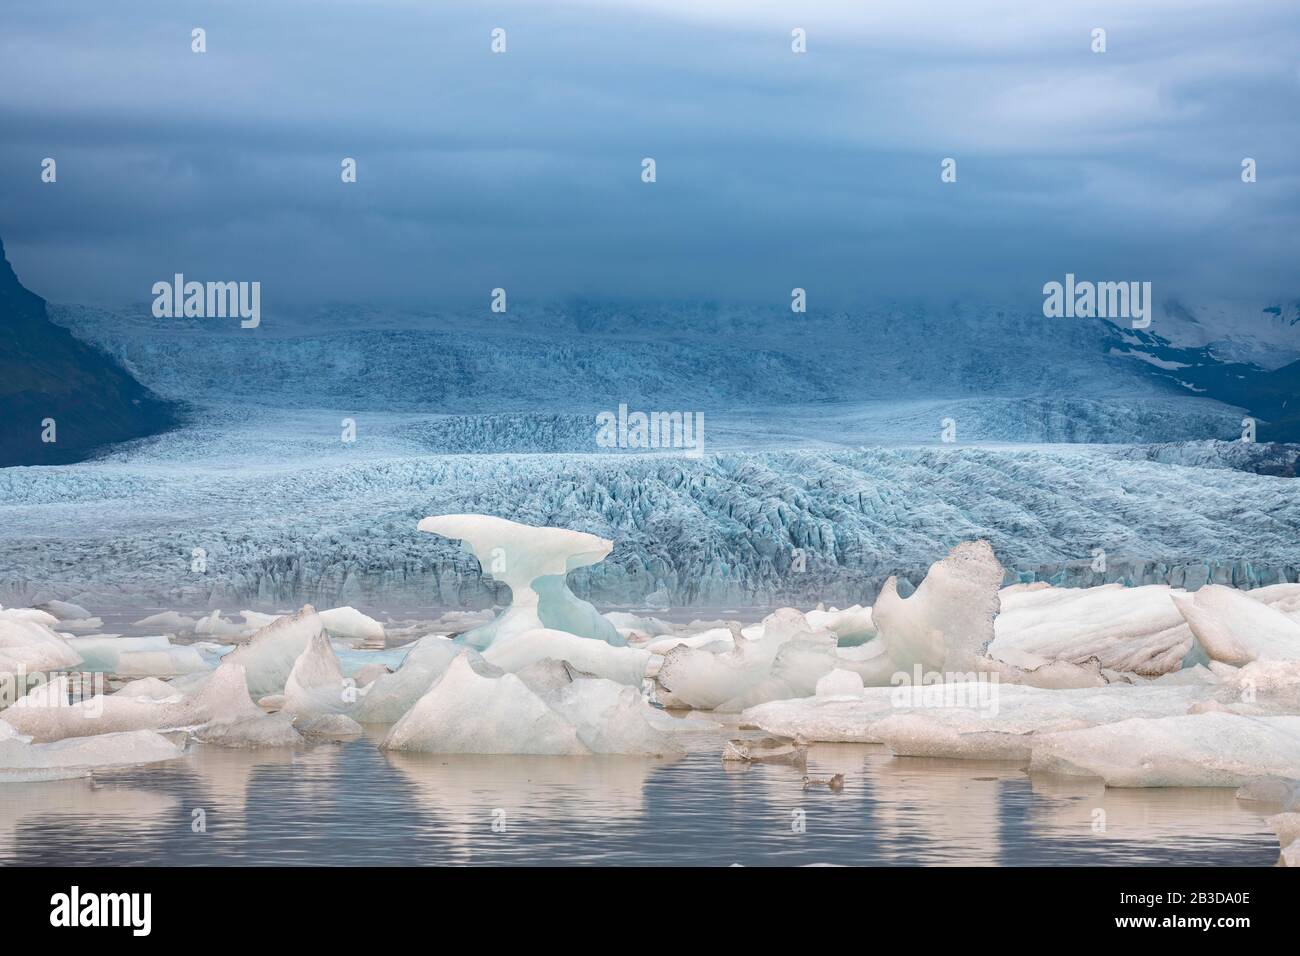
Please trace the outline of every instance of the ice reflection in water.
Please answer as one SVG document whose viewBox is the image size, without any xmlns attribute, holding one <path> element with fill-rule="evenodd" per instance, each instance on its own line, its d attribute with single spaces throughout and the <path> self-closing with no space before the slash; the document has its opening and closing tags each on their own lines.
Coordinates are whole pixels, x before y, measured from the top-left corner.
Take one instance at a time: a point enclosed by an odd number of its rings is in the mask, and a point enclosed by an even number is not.
<svg viewBox="0 0 1300 956">
<path fill-rule="evenodd" d="M 1109 790 L 1089 781 L 1029 778 L 1018 765 L 891 757 L 878 746 L 818 745 L 810 750 L 809 774 L 845 773 L 844 791 L 802 790 L 802 771 L 785 765 L 724 768 L 716 750 L 679 759 L 500 757 L 385 754 L 367 740 L 297 752 L 228 750 L 195 745 L 186 758 L 156 767 L 114 771 L 78 780 L 0 786 L 0 862 L 63 864 L 613 864 L 786 865 L 814 863 L 867 864 L 1274 864 L 1277 841 L 1263 818 L 1269 809 L 1236 803 L 1231 790 Z M 193 832 L 194 810 L 203 809 L 207 832 Z M 1098 809 L 1105 811 L 1103 831 L 1096 827 Z M 806 832 L 794 831 L 799 810 Z"/>
</svg>

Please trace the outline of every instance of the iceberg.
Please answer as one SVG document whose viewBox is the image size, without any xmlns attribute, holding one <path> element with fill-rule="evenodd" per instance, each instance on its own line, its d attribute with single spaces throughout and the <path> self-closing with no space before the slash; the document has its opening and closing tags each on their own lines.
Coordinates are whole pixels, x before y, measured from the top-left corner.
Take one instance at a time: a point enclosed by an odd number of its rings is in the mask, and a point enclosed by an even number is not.
<svg viewBox="0 0 1300 956">
<path fill-rule="evenodd" d="M 41 742 L 137 730 L 185 729 L 219 719 L 230 719 L 262 715 L 247 692 L 244 667 L 227 660 L 208 677 L 194 696 L 175 695 L 157 700 L 152 695 L 126 696 L 120 694 L 100 695 L 70 703 L 69 680 L 65 675 L 33 690 L 3 713 L 3 720 L 20 733 Z"/>
<path fill-rule="evenodd" d="M 1030 772 L 1100 777 L 1110 787 L 1239 787 L 1260 776 L 1300 778 L 1300 716 L 1255 717 L 1221 711 L 1159 718 L 1135 718 L 1084 729 L 1045 734 L 1034 743 Z"/>
<path fill-rule="evenodd" d="M 741 717 L 742 726 L 753 726 L 775 735 L 820 742 L 885 743 L 902 755 L 963 758 L 996 757 L 1027 758 L 1033 735 L 1055 730 L 1080 728 L 1138 716 L 1184 715 L 1191 704 L 1212 698 L 1214 685 L 1111 685 L 1107 687 L 1057 690 L 986 680 L 968 682 L 917 686 L 869 687 L 854 696 L 822 696 L 769 702 L 746 709 Z"/>
<path fill-rule="evenodd" d="M 498 638 L 540 628 L 556 629 L 619 646 L 626 642 L 620 632 L 589 603 L 581 600 L 568 589 L 565 576 L 572 570 L 598 563 L 611 552 L 612 542 L 589 534 L 560 528 L 531 526 L 487 515 L 461 514 L 426 517 L 419 522 L 418 530 L 465 542 L 479 561 L 484 572 L 510 587 L 513 602 L 498 619 L 462 634 L 460 640 L 468 646 L 483 650 Z"/>
<path fill-rule="evenodd" d="M 415 705 L 446 670 L 461 648 L 452 641 L 439 635 L 428 635 L 412 646 L 397 671 L 379 676 L 365 688 L 354 718 L 362 723 L 395 723 Z"/>
<path fill-rule="evenodd" d="M 30 738 L 7 733 L 0 721 L 0 783 L 64 778 L 82 776 L 97 768 L 146 764 L 175 759 L 183 755 L 183 749 L 160 734 L 145 730 L 104 734 L 91 737 L 81 737 L 49 743 L 32 743 Z"/>
<path fill-rule="evenodd" d="M 199 652 L 193 646 L 174 646 L 166 636 L 136 637 L 101 637 L 68 638 L 68 643 L 83 659 L 82 667 L 87 670 L 131 678 L 146 677 L 168 677 L 205 672 L 211 669 Z"/>
<path fill-rule="evenodd" d="M 338 659 L 328 637 L 322 632 L 313 636 L 306 647 L 296 660 L 285 684 L 282 708 L 300 717 L 310 718 L 344 713 L 353 709 L 356 700 L 355 685 L 346 684 Z"/>
<path fill-rule="evenodd" d="M 535 754 L 568 755 L 603 754 L 661 756 L 681 754 L 683 750 L 652 721 L 653 712 L 634 688 L 607 679 L 575 676 L 571 668 L 558 662 L 534 663 L 521 675 L 503 672 L 465 649 L 452 662 L 443 676 L 390 731 L 382 745 L 384 749 L 463 754 Z"/>
<path fill-rule="evenodd" d="M 349 606 L 344 606 L 318 612 L 323 628 L 332 636 L 344 639 L 357 641 L 372 646 L 384 647 L 385 633 L 383 626 L 376 620 Z"/>
<path fill-rule="evenodd" d="M 313 638 L 322 633 L 323 625 L 319 615 L 311 605 L 306 605 L 296 613 L 281 617 L 254 633 L 247 643 L 242 644 L 223 658 L 223 665 L 231 661 L 243 666 L 247 674 L 248 690 L 254 698 L 258 698 L 282 691 L 297 660 Z"/>
<path fill-rule="evenodd" d="M 53 630 L 41 619 L 43 612 L 33 615 L 24 614 L 20 609 L 0 610 L 0 707 L 10 698 L 8 686 L 12 681 L 7 675 L 20 675 L 61 671 L 79 666 L 83 660 L 65 639 Z"/>
<path fill-rule="evenodd" d="M 472 663 L 466 651 L 456 657 L 439 680 L 389 732 L 382 744 L 383 749 L 463 754 L 535 754 L 568 755 L 591 754 L 591 750 L 579 739 L 576 728 L 550 707 L 519 678 L 509 673 L 499 675 Z"/>
<path fill-rule="evenodd" d="M 1171 597 L 1177 593 L 1164 584 L 1127 588 L 1117 583 L 1088 588 L 1058 588 L 1041 582 L 1011 586 L 1000 590 L 1001 609 L 995 623 L 995 638 L 988 650 L 993 657 L 1018 665 L 1026 654 L 1048 661 L 1062 661 L 1083 665 L 1094 659 L 1100 668 L 1151 677 L 1179 670 L 1193 645 L 1192 634 Z"/>
<path fill-rule="evenodd" d="M 994 622 L 1000 608 L 999 591 L 1004 572 L 987 541 L 976 541 L 957 544 L 944 559 L 932 565 L 913 595 L 905 599 L 898 594 L 896 578 L 891 576 L 885 583 L 870 613 L 888 655 L 899 670 L 906 672 L 918 664 L 925 670 L 955 672 L 989 669 L 985 651 L 995 638 Z"/>
<path fill-rule="evenodd" d="M 1211 660 L 1238 666 L 1257 660 L 1300 660 L 1300 625 L 1282 612 L 1237 590 L 1220 585 L 1206 585 L 1190 596 L 1173 595 L 1175 605 L 1186 621 L 1200 646 Z"/>
<path fill-rule="evenodd" d="M 269 715 L 258 713 L 246 716 L 212 721 L 194 730 L 196 739 L 204 743 L 235 749 L 257 749 L 301 746 L 304 742 L 303 737 L 294 726 L 294 716 L 288 712 Z"/>
<path fill-rule="evenodd" d="M 512 634 L 501 635 L 482 653 L 485 660 L 509 672 L 517 672 L 534 663 L 548 658 L 567 661 L 579 670 L 623 684 L 640 687 L 653 656 L 648 650 L 613 645 L 553 629 L 539 628 Z"/>
</svg>

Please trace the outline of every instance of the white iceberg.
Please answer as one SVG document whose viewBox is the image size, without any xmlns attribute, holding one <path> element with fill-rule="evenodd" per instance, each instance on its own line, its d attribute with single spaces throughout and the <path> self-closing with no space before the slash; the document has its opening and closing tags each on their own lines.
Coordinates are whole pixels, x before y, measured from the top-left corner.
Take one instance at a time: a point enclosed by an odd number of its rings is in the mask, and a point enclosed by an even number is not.
<svg viewBox="0 0 1300 956">
<path fill-rule="evenodd" d="M 285 684 L 282 707 L 296 715 L 308 718 L 349 712 L 354 708 L 357 698 L 355 684 L 346 682 L 337 657 L 329 640 L 323 632 L 313 636 L 306 647 L 296 660 Z"/>
<path fill-rule="evenodd" d="M 861 676 L 857 672 L 837 668 L 819 679 L 815 687 L 815 695 L 819 697 L 838 696 L 860 697 L 864 690 L 864 684 Z"/>
<path fill-rule="evenodd" d="M 0 610 L 0 708 L 14 695 L 14 689 L 8 686 L 14 682 L 5 675 L 18 675 L 55 672 L 76 667 L 82 663 L 81 657 L 64 638 L 54 631 L 36 615 L 25 615 L 19 609 Z"/>
<path fill-rule="evenodd" d="M 1130 588 L 1115 583 L 1091 588 L 1059 588 L 1041 583 L 1007 587 L 1000 591 L 1001 609 L 995 623 L 996 636 L 988 651 L 994 657 L 1019 666 L 1025 653 L 1047 661 L 1064 661 L 1082 665 L 1094 659 L 1100 668 L 1152 677 L 1179 670 L 1193 645 L 1192 633 L 1171 599 L 1172 590 L 1166 585 L 1152 585 Z"/>
<path fill-rule="evenodd" d="M 35 780 L 59 779 L 84 775 L 97 768 L 137 765 L 175 759 L 183 755 L 183 749 L 160 734 L 145 730 L 81 737 L 49 743 L 32 743 L 29 738 L 6 733 L 0 722 L 0 783 Z"/>
<path fill-rule="evenodd" d="M 462 514 L 426 517 L 420 521 L 417 529 L 465 542 L 479 560 L 483 573 L 511 587 L 512 603 L 498 619 L 460 635 L 463 644 L 480 649 L 488 647 L 495 639 L 539 628 L 552 628 L 617 645 L 625 644 L 624 636 L 589 603 L 579 599 L 567 588 L 566 575 L 570 571 L 599 562 L 611 552 L 612 542 L 597 536 L 561 528 L 531 526 L 487 515 Z"/>
<path fill-rule="evenodd" d="M 1030 772 L 1093 776 L 1114 787 L 1238 787 L 1260 776 L 1300 778 L 1300 716 L 1253 717 L 1225 711 L 1150 719 L 1137 718 L 1084 729 L 1045 734 L 1034 743 Z"/>
<path fill-rule="evenodd" d="M 513 674 L 492 675 L 479 673 L 466 653 L 458 655 L 438 681 L 390 731 L 382 744 L 383 749 L 463 754 L 528 754 L 575 755 L 592 753 L 578 737 L 577 730 Z"/>
<path fill-rule="evenodd" d="M 1196 591 L 1194 596 L 1174 596 L 1175 605 L 1185 619 L 1200 646 L 1211 660 L 1238 666 L 1257 660 L 1300 660 L 1300 624 L 1278 610 L 1237 590 L 1220 585 L 1208 585 Z"/>
<path fill-rule="evenodd" d="M 443 673 L 461 650 L 453 641 L 438 635 L 429 635 L 419 641 L 407 653 L 399 668 L 392 673 L 379 676 L 366 687 L 353 717 L 361 723 L 394 723 L 409 711 Z"/>
<path fill-rule="evenodd" d="M 248 642 L 239 646 L 223 659 L 223 663 L 232 662 L 242 665 L 247 672 L 248 690 L 256 699 L 283 690 L 296 661 L 311 640 L 322 632 L 323 628 L 319 615 L 311 605 L 306 605 L 296 613 L 278 618 L 252 635 Z"/>
<path fill-rule="evenodd" d="M 944 559 L 932 565 L 913 595 L 905 599 L 898 594 L 896 578 L 890 576 L 872 608 L 872 618 L 888 655 L 899 671 L 908 672 L 916 665 L 930 671 L 961 672 L 987 668 L 986 650 L 995 638 L 994 620 L 999 611 L 999 590 L 1004 572 L 987 541 L 976 541 L 957 544 Z"/>
<path fill-rule="evenodd" d="M 548 658 L 567 661 L 579 670 L 620 683 L 639 687 L 645 677 L 652 655 L 648 650 L 613 645 L 553 629 L 538 628 L 513 634 L 502 634 L 482 653 L 485 660 L 509 672 L 516 672 L 534 663 Z"/>
<path fill-rule="evenodd" d="M 324 629 L 333 637 L 361 642 L 368 645 L 382 647 L 385 640 L 385 630 L 381 623 L 349 606 L 343 606 L 318 612 Z"/>
<path fill-rule="evenodd" d="M 216 719 L 230 719 L 262 715 L 247 693 L 244 668 L 237 663 L 226 662 L 209 676 L 197 694 L 190 696 L 176 695 L 161 699 L 145 696 L 101 695 L 70 702 L 68 677 L 63 676 L 32 691 L 3 713 L 2 719 L 20 733 L 41 742 L 145 729 L 154 730 L 182 729 L 200 725 Z"/>
<path fill-rule="evenodd" d="M 173 645 L 166 636 L 134 637 L 99 636 L 68 639 L 68 643 L 83 659 L 82 669 L 133 678 L 151 676 L 166 677 L 205 672 L 212 669 L 195 647 Z"/>
</svg>

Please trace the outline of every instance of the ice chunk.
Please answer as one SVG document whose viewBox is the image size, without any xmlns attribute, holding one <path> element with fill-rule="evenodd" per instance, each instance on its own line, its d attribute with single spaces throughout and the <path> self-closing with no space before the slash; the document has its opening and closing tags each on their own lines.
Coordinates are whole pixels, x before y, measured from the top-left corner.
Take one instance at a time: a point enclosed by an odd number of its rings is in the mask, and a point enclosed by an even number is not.
<svg viewBox="0 0 1300 956">
<path fill-rule="evenodd" d="M 219 609 L 213 610 L 210 614 L 196 622 L 194 629 L 196 634 L 230 638 L 241 637 L 246 633 L 246 628 L 224 618 Z"/>
<path fill-rule="evenodd" d="M 861 696 L 864 689 L 864 684 L 860 675 L 856 672 L 837 668 L 819 679 L 815 689 L 816 696 L 822 697 L 831 696 Z"/>
<path fill-rule="evenodd" d="M 579 678 L 544 697 L 545 702 L 576 729 L 579 739 L 595 754 L 668 756 L 682 753 L 681 748 L 652 724 L 649 718 L 651 711 L 638 692 L 631 687 L 610 680 L 595 678 Z"/>
<path fill-rule="evenodd" d="M 986 541 L 959 543 L 943 560 L 933 564 L 913 595 L 905 600 L 898 594 L 896 578 L 888 578 L 872 609 L 872 618 L 890 658 L 900 671 L 908 671 L 918 664 L 927 671 L 966 672 L 982 667 L 987 647 L 994 639 L 994 620 L 999 610 L 999 589 L 1004 572 Z"/>
<path fill-rule="evenodd" d="M 313 636 L 294 664 L 285 686 L 283 708 L 301 717 L 311 717 L 344 713 L 353 709 L 356 702 L 355 684 L 346 684 L 339 663 L 329 639 L 321 632 Z"/>
<path fill-rule="evenodd" d="M 281 617 L 252 635 L 248 643 L 241 645 L 223 659 L 223 663 L 234 662 L 243 666 L 247 673 L 248 691 L 257 698 L 283 690 L 296 661 L 311 640 L 322 632 L 323 626 L 318 614 L 311 605 L 306 605 L 294 614 Z"/>
<path fill-rule="evenodd" d="M 184 696 L 174 687 L 165 681 L 155 677 L 146 677 L 131 681 L 120 688 L 112 695 L 125 698 L 141 698 L 158 701 L 167 700 Z"/>
<path fill-rule="evenodd" d="M 202 742 L 229 748 L 248 749 L 295 747 L 303 744 L 303 737 L 294 726 L 294 717 L 291 713 L 284 712 L 270 715 L 258 714 L 233 719 L 217 720 L 204 725 L 195 731 L 195 737 Z"/>
<path fill-rule="evenodd" d="M 1267 821 L 1277 834 L 1281 851 L 1279 864 L 1288 867 L 1300 867 L 1300 812 L 1288 812 L 1269 817 Z"/>
<path fill-rule="evenodd" d="M 177 758 L 183 755 L 182 748 L 158 733 L 142 730 L 69 739 L 50 743 L 31 743 L 21 737 L 0 735 L 0 783 L 24 780 L 54 779 L 83 775 L 97 768 L 153 763 Z"/>
<path fill-rule="evenodd" d="M 1236 799 L 1246 802 L 1260 803 L 1279 807 L 1285 811 L 1300 811 L 1300 781 L 1277 777 L 1260 777 L 1241 786 L 1235 795 Z"/>
<path fill-rule="evenodd" d="M 385 632 L 383 626 L 377 621 L 349 606 L 345 606 L 318 612 L 324 629 L 333 637 L 357 641 L 370 645 L 384 646 Z"/>
<path fill-rule="evenodd" d="M 379 676 L 366 690 L 354 716 L 361 723 L 394 723 L 410 710 L 444 672 L 460 648 L 450 640 L 438 635 L 430 635 L 420 640 L 407 654 L 399 668 L 391 674 Z"/>
<path fill-rule="evenodd" d="M 85 620 L 90 620 L 94 616 L 84 608 L 74 603 L 57 600 L 50 600 L 38 608 L 48 612 L 62 622 Z"/>
<path fill-rule="evenodd" d="M 995 622 L 996 636 L 988 651 L 994 657 L 1021 667 L 1025 653 L 1047 662 L 1060 660 L 1083 665 L 1094 659 L 1101 668 L 1150 676 L 1178 671 L 1193 643 L 1192 634 L 1171 599 L 1171 588 L 1161 585 L 1127 588 L 1117 583 L 1089 588 L 1028 587 L 1019 584 L 1000 591 L 1001 610 Z"/>
<path fill-rule="evenodd" d="M 1137 718 L 1085 729 L 1043 735 L 1034 745 L 1030 768 L 1032 772 L 1097 776 L 1113 787 L 1238 787 L 1259 776 L 1300 777 L 1300 716 L 1254 717 L 1225 712 L 1208 713 L 1152 719 Z"/>
<path fill-rule="evenodd" d="M 1151 685 L 1136 687 L 1125 685 L 1069 690 L 1049 690 L 982 679 L 971 682 L 928 685 L 865 688 L 857 697 L 817 697 L 772 702 L 749 708 L 742 716 L 742 725 L 755 726 L 774 734 L 823 742 L 888 743 L 898 754 L 973 758 L 994 755 L 994 745 L 1005 747 L 995 755 L 1019 760 L 1028 755 L 1029 734 L 1086 726 L 1138 716 L 1182 715 L 1194 701 L 1209 699 L 1212 689 L 1203 686 Z"/>
<path fill-rule="evenodd" d="M 14 682 L 5 675 L 45 673 L 69 669 L 82 664 L 81 656 L 69 645 L 67 641 L 39 619 L 9 610 L 0 610 L 0 707 L 12 700 L 12 693 L 8 686 Z"/>
<path fill-rule="evenodd" d="M 486 676 L 477 671 L 464 651 L 455 658 L 439 680 L 391 730 L 381 746 L 386 749 L 445 753 L 578 755 L 592 752 L 579 738 L 576 729 L 514 675 Z"/>
<path fill-rule="evenodd" d="M 197 622 L 194 618 L 182 615 L 175 611 L 165 611 L 144 618 L 135 622 L 135 626 L 164 628 L 177 631 L 192 630 Z"/>
<path fill-rule="evenodd" d="M 364 728 L 354 720 L 342 714 L 326 714 L 307 718 L 299 717 L 294 721 L 294 727 L 304 736 L 317 739 L 341 741 L 355 739 L 364 736 Z"/>
<path fill-rule="evenodd" d="M 672 624 L 653 617 L 639 616 L 622 612 L 609 612 L 603 615 L 625 638 L 633 634 L 637 634 L 647 637 L 655 637 L 674 634 L 675 629 Z"/>
<path fill-rule="evenodd" d="M 560 528 L 531 526 L 487 515 L 462 514 L 426 517 L 419 522 L 418 529 L 465 542 L 478 559 L 484 573 L 511 587 L 512 603 L 501 617 L 460 636 L 463 643 L 480 649 L 488 647 L 495 639 L 539 628 L 552 628 L 617 645 L 625 644 L 623 636 L 587 602 L 578 599 L 566 586 L 567 572 L 602 561 L 613 547 L 610 541 L 589 534 Z"/>
<path fill-rule="evenodd" d="M 816 629 L 824 629 L 832 632 L 836 635 L 841 646 L 851 646 L 863 643 L 877 636 L 877 630 L 872 617 L 872 607 L 853 606 L 842 610 L 832 609 L 828 611 L 819 609 L 808 611 L 805 615 L 808 625 Z"/>
<path fill-rule="evenodd" d="M 260 714 L 247 692 L 243 666 L 227 662 L 210 675 L 195 696 L 175 696 L 158 700 L 145 696 L 99 695 L 69 703 L 69 681 L 65 675 L 32 691 L 3 713 L 3 719 L 19 732 L 40 742 L 144 729 L 160 730 L 192 727 L 217 719 L 229 719 Z"/>
<path fill-rule="evenodd" d="M 514 634 L 503 634 L 482 653 L 485 660 L 507 671 L 516 672 L 533 663 L 548 658 L 567 661 L 579 670 L 620 683 L 640 687 L 652 655 L 648 650 L 613 645 L 553 629 L 540 628 Z"/>
<path fill-rule="evenodd" d="M 148 676 L 167 677 L 209 671 L 210 667 L 194 647 L 172 645 L 167 636 L 133 637 L 101 637 L 69 638 L 68 643 L 83 659 L 83 669 L 112 674 L 122 677 L 143 677 Z"/>
<path fill-rule="evenodd" d="M 1243 665 L 1255 660 L 1300 660 L 1300 625 L 1279 611 L 1234 589 L 1219 585 L 1208 585 L 1198 590 L 1193 597 L 1173 595 L 1176 606 L 1186 620 L 1201 647 L 1210 659 L 1233 665 Z"/>
</svg>

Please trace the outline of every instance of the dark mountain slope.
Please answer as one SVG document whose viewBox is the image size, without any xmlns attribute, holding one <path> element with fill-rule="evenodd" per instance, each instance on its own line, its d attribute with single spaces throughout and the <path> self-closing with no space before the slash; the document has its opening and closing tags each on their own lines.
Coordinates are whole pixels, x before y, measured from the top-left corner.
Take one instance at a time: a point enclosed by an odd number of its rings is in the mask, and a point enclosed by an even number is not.
<svg viewBox="0 0 1300 956">
<path fill-rule="evenodd" d="M 176 424 L 177 409 L 144 387 L 110 357 L 49 320 L 45 300 L 24 288 L 5 257 L 0 241 L 0 466 L 66 463 L 85 459 L 96 447 L 161 432 Z M 46 418 L 54 420 L 53 442 L 44 441 Z"/>
</svg>

